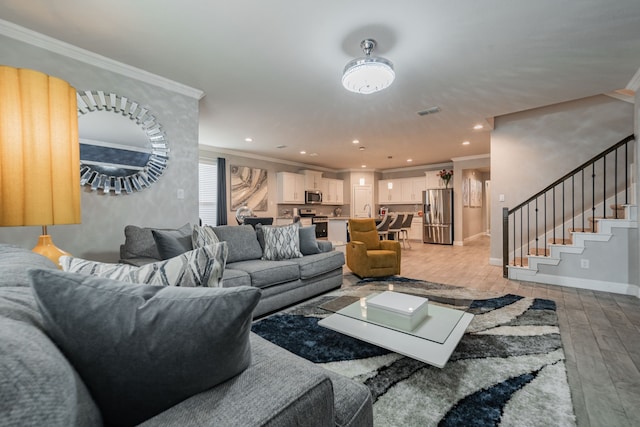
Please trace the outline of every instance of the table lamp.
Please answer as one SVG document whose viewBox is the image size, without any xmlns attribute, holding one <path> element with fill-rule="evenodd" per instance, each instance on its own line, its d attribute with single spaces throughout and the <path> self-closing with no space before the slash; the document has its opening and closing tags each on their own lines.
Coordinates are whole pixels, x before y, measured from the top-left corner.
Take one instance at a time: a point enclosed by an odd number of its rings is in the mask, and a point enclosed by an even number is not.
<svg viewBox="0 0 640 427">
<path fill-rule="evenodd" d="M 42 226 L 42 235 L 33 251 L 46 256 L 59 266 L 58 258 L 66 253 L 55 246 L 47 232 L 47 225 L 76 224 L 81 222 L 79 147 L 76 90 L 65 81 L 34 70 L 0 66 L 0 226 Z"/>
</svg>

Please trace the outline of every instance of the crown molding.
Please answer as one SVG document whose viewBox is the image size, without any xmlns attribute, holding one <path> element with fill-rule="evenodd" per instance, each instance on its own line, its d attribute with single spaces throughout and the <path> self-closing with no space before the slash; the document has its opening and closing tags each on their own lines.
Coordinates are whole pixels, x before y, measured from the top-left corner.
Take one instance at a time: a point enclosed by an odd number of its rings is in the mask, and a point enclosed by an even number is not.
<svg viewBox="0 0 640 427">
<path fill-rule="evenodd" d="M 67 43 L 17 25 L 10 22 L 0 19 L 0 34 L 14 39 L 97 67 L 135 79 L 181 94 L 199 100 L 205 95 L 203 91 L 126 64 L 117 61 Z"/>
<path fill-rule="evenodd" d="M 486 159 L 490 158 L 490 154 L 484 154 L 480 155 L 476 155 L 460 157 L 456 157 L 452 158 L 452 161 L 455 162 L 465 161 L 482 159 Z"/>
<path fill-rule="evenodd" d="M 297 162 L 290 161 L 256 154 L 223 148 L 203 144 L 199 144 L 199 151 L 200 155 L 209 155 L 226 154 L 241 157 L 281 164 L 300 167 L 305 169 L 309 169 L 326 172 L 339 173 L 340 171 L 328 168 Z"/>
</svg>

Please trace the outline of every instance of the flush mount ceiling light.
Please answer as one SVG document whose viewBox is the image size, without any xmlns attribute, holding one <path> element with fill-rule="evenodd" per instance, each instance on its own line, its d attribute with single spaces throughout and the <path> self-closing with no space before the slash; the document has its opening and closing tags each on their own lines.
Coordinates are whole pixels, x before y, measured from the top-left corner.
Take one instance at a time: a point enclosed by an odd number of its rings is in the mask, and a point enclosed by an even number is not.
<svg viewBox="0 0 640 427">
<path fill-rule="evenodd" d="M 356 93 L 367 94 L 373 93 L 384 89 L 391 85 L 395 78 L 395 74 L 392 62 L 382 57 L 373 57 L 370 55 L 376 44 L 375 40 L 371 39 L 364 39 L 360 45 L 366 56 L 352 60 L 345 66 L 342 79 L 343 86 L 348 90 Z"/>
</svg>

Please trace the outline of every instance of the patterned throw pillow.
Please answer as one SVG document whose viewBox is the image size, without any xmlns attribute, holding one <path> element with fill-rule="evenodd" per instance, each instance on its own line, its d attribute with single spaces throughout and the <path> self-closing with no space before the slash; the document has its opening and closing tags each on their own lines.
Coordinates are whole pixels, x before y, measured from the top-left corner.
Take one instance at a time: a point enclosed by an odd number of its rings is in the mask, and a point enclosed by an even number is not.
<svg viewBox="0 0 640 427">
<path fill-rule="evenodd" d="M 196 225 L 193 227 L 192 238 L 192 245 L 194 249 L 208 245 L 211 245 L 219 242 L 220 240 L 214 232 L 212 227 L 206 225 L 204 226 Z"/>
<path fill-rule="evenodd" d="M 221 286 L 221 281 L 227 258 L 228 250 L 226 242 L 221 242 L 216 244 L 204 246 L 167 260 L 144 265 L 139 267 L 125 264 L 116 264 L 104 263 L 66 256 L 60 257 L 60 263 L 65 271 L 85 274 L 133 283 L 166 286 L 197 287 L 216 287 Z"/>
<path fill-rule="evenodd" d="M 303 255 L 300 251 L 298 228 L 298 223 L 284 226 L 262 226 L 264 238 L 264 248 L 262 260 L 282 260 L 303 257 Z"/>
</svg>

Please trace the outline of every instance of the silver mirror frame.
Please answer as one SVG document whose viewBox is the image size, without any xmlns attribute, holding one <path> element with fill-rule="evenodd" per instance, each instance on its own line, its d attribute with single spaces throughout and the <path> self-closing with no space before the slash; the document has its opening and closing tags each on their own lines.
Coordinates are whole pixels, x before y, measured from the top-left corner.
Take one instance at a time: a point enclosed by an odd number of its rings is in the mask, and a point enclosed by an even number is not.
<svg viewBox="0 0 640 427">
<path fill-rule="evenodd" d="M 140 170 L 124 177 L 110 176 L 94 169 L 90 164 L 83 163 L 81 158 L 80 164 L 81 184 L 92 191 L 102 190 L 102 194 L 128 194 L 145 189 L 158 180 L 167 167 L 169 150 L 165 136 L 161 126 L 147 108 L 142 107 L 138 103 L 113 93 L 106 94 L 102 91 L 86 91 L 77 93 L 78 118 L 95 111 L 110 111 L 115 114 L 119 114 L 135 122 L 145 133 L 151 148 L 151 153 L 147 164 Z"/>
</svg>

